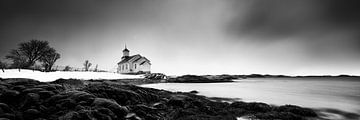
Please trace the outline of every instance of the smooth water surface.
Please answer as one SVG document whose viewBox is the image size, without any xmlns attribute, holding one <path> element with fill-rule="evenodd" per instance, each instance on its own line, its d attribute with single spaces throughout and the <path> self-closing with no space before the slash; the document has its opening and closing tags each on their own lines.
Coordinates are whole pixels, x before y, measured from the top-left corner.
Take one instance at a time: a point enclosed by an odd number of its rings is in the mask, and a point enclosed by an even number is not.
<svg viewBox="0 0 360 120">
<path fill-rule="evenodd" d="M 163 89 L 171 91 L 178 91 L 187 92 L 193 90 L 197 90 L 200 95 L 211 97 L 241 98 L 242 101 L 253 102 L 264 102 L 270 104 L 280 105 L 289 104 L 298 105 L 303 107 L 318 108 L 329 108 L 354 113 L 360 113 L 360 79 L 336 78 L 252 78 L 250 79 L 236 80 L 236 82 L 228 83 L 162 83 L 141 85 L 144 87 Z"/>
</svg>

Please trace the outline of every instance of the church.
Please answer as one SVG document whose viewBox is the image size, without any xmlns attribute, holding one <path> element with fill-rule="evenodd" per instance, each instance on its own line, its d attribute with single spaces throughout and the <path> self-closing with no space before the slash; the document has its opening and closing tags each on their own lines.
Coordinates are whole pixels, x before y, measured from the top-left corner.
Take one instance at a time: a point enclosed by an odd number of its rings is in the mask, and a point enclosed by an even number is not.
<svg viewBox="0 0 360 120">
<path fill-rule="evenodd" d="M 145 57 L 138 54 L 130 56 L 129 55 L 130 51 L 128 50 L 126 46 L 125 45 L 125 49 L 121 52 L 123 52 L 123 55 L 120 62 L 118 62 L 118 64 L 117 73 L 126 74 L 143 74 L 150 73 L 151 64 L 149 60 Z"/>
</svg>

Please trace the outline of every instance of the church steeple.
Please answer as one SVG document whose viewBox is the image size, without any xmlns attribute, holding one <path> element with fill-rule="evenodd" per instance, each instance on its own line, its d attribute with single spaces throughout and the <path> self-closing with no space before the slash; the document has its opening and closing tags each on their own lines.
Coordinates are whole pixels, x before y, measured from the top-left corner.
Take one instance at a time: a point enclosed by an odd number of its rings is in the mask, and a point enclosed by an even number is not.
<svg viewBox="0 0 360 120">
<path fill-rule="evenodd" d="M 129 56 L 129 52 L 130 52 L 127 48 L 126 43 L 125 45 L 125 49 L 123 51 L 123 57 L 122 58 L 128 57 Z"/>
</svg>

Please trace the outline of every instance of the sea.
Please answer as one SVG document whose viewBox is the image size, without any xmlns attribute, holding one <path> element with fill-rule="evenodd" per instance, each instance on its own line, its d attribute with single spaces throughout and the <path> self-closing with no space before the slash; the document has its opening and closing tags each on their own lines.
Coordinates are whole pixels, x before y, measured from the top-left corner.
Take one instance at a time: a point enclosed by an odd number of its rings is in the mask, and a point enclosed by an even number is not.
<svg viewBox="0 0 360 120">
<path fill-rule="evenodd" d="M 222 83 L 164 83 L 146 84 L 140 86 L 145 87 L 175 91 L 187 92 L 195 90 L 199 92 L 198 94 L 210 97 L 232 98 L 238 100 L 248 102 L 262 102 L 273 105 L 284 105 L 288 104 L 315 109 L 323 118 L 330 119 L 360 119 L 360 78 L 344 77 L 316 77 L 312 78 L 308 78 L 255 78 L 239 79 L 234 82 Z"/>
</svg>

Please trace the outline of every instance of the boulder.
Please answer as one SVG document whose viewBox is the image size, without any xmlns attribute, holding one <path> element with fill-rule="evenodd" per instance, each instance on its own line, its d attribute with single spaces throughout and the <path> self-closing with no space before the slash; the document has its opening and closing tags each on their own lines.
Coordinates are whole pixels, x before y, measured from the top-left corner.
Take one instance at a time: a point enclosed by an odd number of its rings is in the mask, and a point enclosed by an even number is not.
<svg viewBox="0 0 360 120">
<path fill-rule="evenodd" d="M 29 110 L 25 110 L 23 116 L 23 118 L 30 120 L 34 119 L 42 117 L 41 116 L 41 112 L 37 111 L 39 110 L 33 109 L 27 109 Z"/>
<path fill-rule="evenodd" d="M 235 102 L 231 104 L 230 103 L 230 107 L 235 108 L 240 108 L 246 110 L 250 112 L 268 112 L 272 110 L 272 107 L 270 105 L 263 103 L 253 102 L 249 103 L 241 102 Z"/>
<path fill-rule="evenodd" d="M 116 103 L 116 101 L 111 100 L 103 98 L 95 98 L 94 102 L 93 102 L 92 106 L 99 108 L 107 108 L 112 111 L 116 116 L 117 114 L 117 117 L 121 118 L 125 117 L 128 113 L 129 112 L 127 108 L 119 105 L 119 104 Z"/>
<path fill-rule="evenodd" d="M 292 105 L 282 105 L 284 106 L 280 106 L 274 109 L 274 111 L 283 112 L 287 112 L 302 116 L 315 117 L 318 115 L 312 110 L 307 108 L 303 108 L 298 106 Z"/>
<path fill-rule="evenodd" d="M 9 104 L 13 105 L 18 103 L 17 102 L 19 101 L 19 94 L 21 93 L 15 90 L 5 90 L 0 96 L 0 102 L 7 103 L 5 104 Z"/>
<path fill-rule="evenodd" d="M 8 105 L 4 103 L 0 103 L 0 110 L 1 110 L 0 114 L 3 113 L 13 113 L 13 112 Z"/>
<path fill-rule="evenodd" d="M 111 99 L 115 100 L 118 104 L 123 105 L 138 104 L 145 100 L 140 96 L 140 95 L 133 91 L 116 87 L 111 86 L 103 84 L 98 84 L 100 85 L 90 85 L 82 89 L 82 90 L 90 93 L 96 96 L 97 97 Z"/>
</svg>

